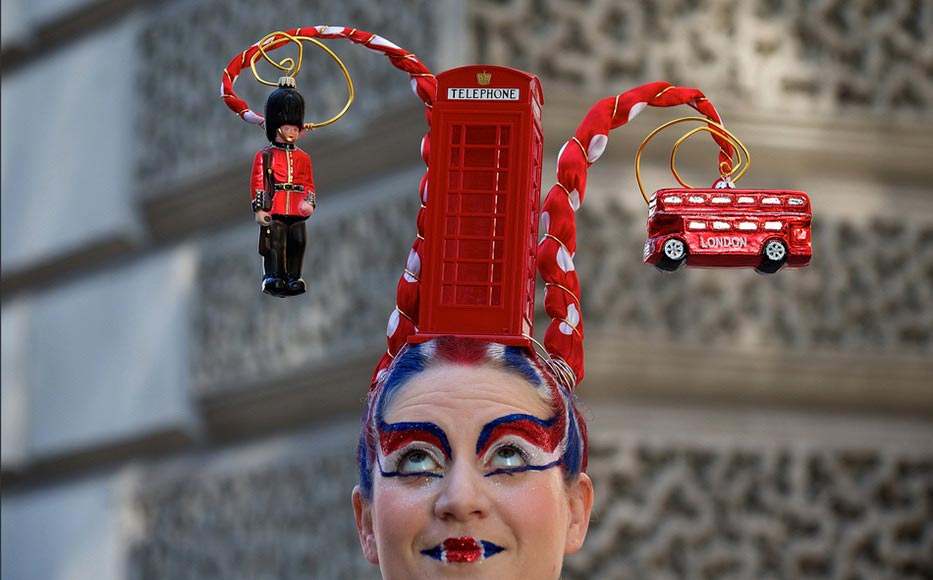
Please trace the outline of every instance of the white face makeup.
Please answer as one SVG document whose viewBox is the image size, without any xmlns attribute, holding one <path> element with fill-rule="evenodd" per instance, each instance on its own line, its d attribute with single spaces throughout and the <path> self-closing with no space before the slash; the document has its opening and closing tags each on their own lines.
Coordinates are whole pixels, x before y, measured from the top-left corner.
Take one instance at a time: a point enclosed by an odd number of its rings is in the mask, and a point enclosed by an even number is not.
<svg viewBox="0 0 933 580">
<path fill-rule="evenodd" d="M 364 550 L 371 561 L 378 562 L 385 579 L 448 578 L 557 579 L 564 555 L 578 549 L 585 534 L 592 497 L 592 487 L 585 475 L 568 489 L 560 465 L 560 446 L 566 421 L 552 412 L 531 385 L 512 373 L 488 367 L 439 364 L 419 374 L 401 388 L 387 410 L 380 432 L 380 445 L 371 502 L 367 502 L 355 491 L 354 499 Z"/>
</svg>

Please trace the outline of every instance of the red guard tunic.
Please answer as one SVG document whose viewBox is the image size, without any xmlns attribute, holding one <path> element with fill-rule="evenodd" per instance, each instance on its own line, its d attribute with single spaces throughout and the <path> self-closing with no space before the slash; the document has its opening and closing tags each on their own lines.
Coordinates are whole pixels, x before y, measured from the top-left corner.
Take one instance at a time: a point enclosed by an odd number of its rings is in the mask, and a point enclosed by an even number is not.
<svg viewBox="0 0 933 580">
<path fill-rule="evenodd" d="M 280 145 L 276 144 L 259 151 L 254 159 L 251 175 L 251 193 L 255 199 L 258 191 L 260 198 L 265 188 L 264 183 L 264 170 L 262 156 L 263 151 L 270 150 L 272 155 L 272 166 L 276 190 L 273 197 L 272 207 L 269 213 L 276 216 L 294 216 L 303 217 L 298 208 L 302 201 L 313 199 L 314 187 L 310 157 L 302 150 L 294 145 L 284 144 Z"/>
</svg>

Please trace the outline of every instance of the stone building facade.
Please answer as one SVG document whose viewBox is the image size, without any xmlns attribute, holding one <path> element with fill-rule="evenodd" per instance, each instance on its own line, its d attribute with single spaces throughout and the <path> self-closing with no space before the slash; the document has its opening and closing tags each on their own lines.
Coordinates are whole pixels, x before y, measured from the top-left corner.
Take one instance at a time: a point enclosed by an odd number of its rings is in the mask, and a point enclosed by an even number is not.
<svg viewBox="0 0 933 580">
<path fill-rule="evenodd" d="M 650 110 L 614 133 L 608 152 L 591 170 L 577 257 L 587 329 L 587 377 L 580 390 L 591 421 L 595 514 L 584 552 L 567 559 L 565 579 L 674 578 L 933 578 L 933 94 L 933 9 L 927 1 L 736 0 L 473 0 L 307 1 L 221 1 L 8 0 L 2 4 L 2 577 L 10 579 L 366 579 L 379 575 L 360 555 L 349 502 L 361 400 L 378 355 L 395 285 L 414 235 L 424 115 L 403 74 L 359 47 L 330 43 L 351 69 L 360 96 L 346 119 L 303 142 L 314 162 L 319 204 L 309 228 L 306 296 L 282 301 L 261 295 L 246 175 L 262 133 L 233 117 L 217 97 L 220 72 L 231 56 L 269 31 L 319 24 L 347 24 L 378 33 L 417 53 L 435 72 L 478 61 L 515 67 L 539 74 L 545 91 L 546 186 L 559 148 L 594 101 L 653 79 L 702 88 L 753 154 L 749 185 L 802 189 L 814 200 L 814 258 L 810 268 L 763 277 L 748 271 L 682 271 L 664 276 L 640 263 L 646 213 L 630 166 L 640 137 L 679 112 Z M 300 78 L 335 79 L 301 85 L 314 119 L 340 107 L 343 97 L 334 65 L 317 54 Z M 698 146 L 684 153 L 683 172 L 711 182 L 711 149 Z M 664 146 L 647 152 L 644 173 L 652 186 L 671 185 Z M 238 86 L 250 103 L 262 103 L 263 92 L 244 80 Z"/>
</svg>

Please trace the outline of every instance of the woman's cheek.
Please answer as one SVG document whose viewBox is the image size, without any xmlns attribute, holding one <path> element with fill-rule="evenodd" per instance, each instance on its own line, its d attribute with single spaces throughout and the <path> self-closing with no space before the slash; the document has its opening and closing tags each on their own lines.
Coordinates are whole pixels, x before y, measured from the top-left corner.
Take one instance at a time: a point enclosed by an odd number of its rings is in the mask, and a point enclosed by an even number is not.
<svg viewBox="0 0 933 580">
<path fill-rule="evenodd" d="M 559 494 L 561 481 L 548 476 L 546 472 L 529 474 L 520 481 L 510 481 L 521 476 L 503 476 L 497 481 L 492 484 L 506 505 L 517 506 L 521 505 L 529 508 L 549 506 L 553 506 Z"/>
<path fill-rule="evenodd" d="M 495 490 L 497 508 L 501 514 L 520 535 L 536 537 L 555 535 L 547 530 L 559 530 L 559 524 L 555 521 L 553 526 L 541 526 L 540 514 L 560 514 L 560 518 L 565 519 L 567 511 L 562 472 L 558 468 L 540 472 L 527 474 L 529 477 L 513 477 L 505 476 L 497 479 L 493 484 Z"/>
<path fill-rule="evenodd" d="M 372 511 L 374 530 L 381 569 L 387 578 L 413 578 L 418 576 L 415 571 L 420 564 L 418 551 L 423 541 L 423 535 L 430 525 L 433 514 L 433 508 L 430 499 L 430 483 L 403 481 L 399 478 L 381 478 L 374 483 Z"/>
<path fill-rule="evenodd" d="M 430 517 L 433 512 L 432 498 L 435 494 L 434 488 L 440 479 L 427 477 L 416 481 L 400 478 L 380 478 L 374 485 L 373 504 L 375 524 L 378 531 L 392 535 L 397 531 L 407 528 Z"/>
</svg>

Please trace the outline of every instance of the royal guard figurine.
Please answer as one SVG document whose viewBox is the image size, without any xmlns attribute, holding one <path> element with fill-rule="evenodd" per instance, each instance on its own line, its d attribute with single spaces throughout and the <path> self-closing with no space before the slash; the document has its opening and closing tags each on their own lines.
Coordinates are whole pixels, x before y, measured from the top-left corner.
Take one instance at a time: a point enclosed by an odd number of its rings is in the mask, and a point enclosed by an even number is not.
<svg viewBox="0 0 933 580">
<path fill-rule="evenodd" d="M 316 38 L 345 36 L 356 31 L 323 26 L 268 34 L 232 59 L 223 72 L 220 95 L 227 107 L 245 122 L 264 128 L 269 145 L 256 154 L 252 167 L 250 183 L 251 202 L 257 223 L 261 226 L 259 253 L 263 259 L 262 292 L 278 297 L 296 296 L 307 290 L 301 273 L 307 235 L 305 221 L 313 214 L 315 207 L 315 193 L 311 161 L 307 153 L 296 146 L 296 139 L 305 132 L 332 124 L 345 115 L 354 99 L 354 88 L 349 72 L 339 57 Z M 304 42 L 316 45 L 335 61 L 346 80 L 348 95 L 346 104 L 336 115 L 322 122 L 305 122 L 305 100 L 296 89 L 295 79 L 301 68 Z M 234 86 L 243 69 L 249 69 L 258 83 L 276 88 L 266 100 L 264 115 L 257 114 L 235 93 Z M 260 58 L 283 74 L 276 83 L 264 79 L 255 68 Z M 297 47 L 297 56 L 275 60 L 269 56 L 270 52 L 288 46 Z M 374 42 L 374 35 L 363 37 L 358 33 L 352 40 L 361 44 Z"/>
<path fill-rule="evenodd" d="M 263 258 L 262 291 L 278 298 L 297 295 L 306 292 L 306 284 L 300 275 L 306 246 L 306 220 L 314 213 L 315 197 L 310 157 L 294 143 L 303 130 L 305 105 L 303 97 L 295 88 L 295 78 L 284 76 L 279 81 L 278 88 L 268 96 L 265 107 L 265 131 L 270 144 L 258 152 L 254 159 L 251 175 L 252 206 L 257 223 L 261 226 L 259 253 Z"/>
</svg>

